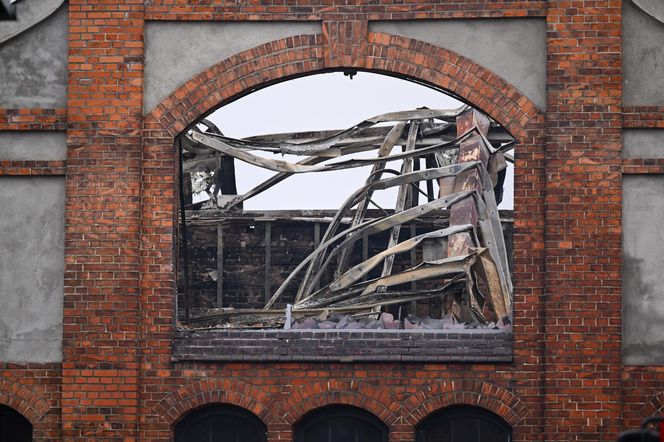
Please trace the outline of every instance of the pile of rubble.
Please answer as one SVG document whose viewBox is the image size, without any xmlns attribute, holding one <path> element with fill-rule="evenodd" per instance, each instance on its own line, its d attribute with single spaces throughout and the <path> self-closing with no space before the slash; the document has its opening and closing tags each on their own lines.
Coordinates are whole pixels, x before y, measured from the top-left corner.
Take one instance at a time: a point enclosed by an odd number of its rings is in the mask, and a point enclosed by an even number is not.
<svg viewBox="0 0 664 442">
<path fill-rule="evenodd" d="M 317 317 L 309 317 L 295 320 L 291 326 L 291 330 L 336 329 L 354 330 L 367 329 L 373 330 L 382 329 L 429 330 L 491 329 L 500 329 L 506 331 L 511 331 L 511 320 L 507 315 L 496 322 L 482 323 L 478 322 L 470 323 L 458 322 L 453 315 L 446 315 L 440 319 L 426 317 L 420 318 L 413 315 L 409 315 L 401 320 L 395 318 L 391 313 L 383 312 L 378 317 L 345 315 L 335 312 L 324 313 Z"/>
</svg>

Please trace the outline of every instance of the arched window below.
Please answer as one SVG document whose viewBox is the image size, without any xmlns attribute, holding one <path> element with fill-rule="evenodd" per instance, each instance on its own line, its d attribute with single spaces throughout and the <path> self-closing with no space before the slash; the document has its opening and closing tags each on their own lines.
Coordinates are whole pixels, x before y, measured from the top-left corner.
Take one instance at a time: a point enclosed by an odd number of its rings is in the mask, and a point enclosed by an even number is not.
<svg viewBox="0 0 664 442">
<path fill-rule="evenodd" d="M 13 409 L 4 405 L 0 405 L 0 442 L 28 442 L 32 441 L 32 425 L 25 417 Z"/>
<path fill-rule="evenodd" d="M 439 411 L 428 417 L 418 426 L 416 442 L 511 442 L 511 428 L 505 421 L 495 414 L 479 407 L 467 406 L 452 406 Z"/>
<path fill-rule="evenodd" d="M 388 429 L 380 420 L 370 413 L 356 407 L 339 405 L 334 405 L 317 410 L 304 417 L 295 427 L 295 442 L 388 442 Z"/>
<path fill-rule="evenodd" d="M 267 430 L 266 425 L 254 414 L 242 408 L 225 404 L 218 404 L 203 407 L 192 412 L 175 425 L 175 442 L 266 442 L 267 438 L 266 434 Z"/>
</svg>

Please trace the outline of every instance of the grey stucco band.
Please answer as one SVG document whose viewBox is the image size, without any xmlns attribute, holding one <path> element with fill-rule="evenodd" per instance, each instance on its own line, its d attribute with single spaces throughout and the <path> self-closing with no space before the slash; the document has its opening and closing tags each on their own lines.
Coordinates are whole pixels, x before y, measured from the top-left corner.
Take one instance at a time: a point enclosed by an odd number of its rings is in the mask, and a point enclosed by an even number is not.
<svg viewBox="0 0 664 442">
<path fill-rule="evenodd" d="M 64 2 L 64 0 L 41 0 L 37 1 L 23 1 L 16 3 L 16 20 L 11 20 L 3 21 L 0 27 L 0 45 L 22 33 L 51 16 Z"/>
<path fill-rule="evenodd" d="M 145 37 L 145 77 L 144 110 L 146 114 L 180 86 L 200 72 L 235 54 L 262 44 L 294 35 L 321 33 L 321 24 L 317 22 L 160 22 L 146 22 Z"/>
<path fill-rule="evenodd" d="M 541 18 L 517 18 L 513 19 L 477 19 L 443 20 L 384 21 L 370 22 L 369 32 L 382 32 L 421 40 L 455 52 L 470 59 L 497 74 L 532 100 L 539 109 L 546 110 L 546 21 Z"/>
<path fill-rule="evenodd" d="M 68 11 L 65 5 L 43 21 L 14 38 L 7 41 L 0 46 L 0 108 L 66 108 L 67 98 L 68 26 Z"/>
<path fill-rule="evenodd" d="M 623 105 L 628 106 L 664 105 L 664 24 L 637 7 L 631 1 L 627 0 L 623 2 Z"/>
<path fill-rule="evenodd" d="M 62 358 L 62 341 L 64 274 L 64 218 L 65 192 L 64 177 L 0 177 L 0 205 L 2 212 L 0 219 L 0 335 L 0 362 L 60 362 Z"/>
<path fill-rule="evenodd" d="M 648 159 L 664 159 L 664 129 L 623 129 L 623 149 L 622 153 L 624 158 Z"/>
<path fill-rule="evenodd" d="M 63 131 L 42 131 L 38 132 L 16 131 L 8 131 L 4 132 L 0 132 L 0 160 L 21 160 L 44 161 L 62 161 L 66 159 L 66 133 Z"/>
<path fill-rule="evenodd" d="M 662 260 L 664 256 L 664 230 L 661 223 L 664 218 L 664 175 L 625 175 L 623 186 L 623 362 L 627 365 L 664 365 L 664 287 L 664 272 L 662 272 Z"/>
<path fill-rule="evenodd" d="M 374 361 L 397 362 L 512 362 L 513 334 L 498 330 L 410 331 L 396 330 L 327 330 L 297 331 L 275 330 L 252 331 L 208 330 L 178 330 L 175 334 L 172 361 L 314 361 L 347 362 Z"/>
</svg>

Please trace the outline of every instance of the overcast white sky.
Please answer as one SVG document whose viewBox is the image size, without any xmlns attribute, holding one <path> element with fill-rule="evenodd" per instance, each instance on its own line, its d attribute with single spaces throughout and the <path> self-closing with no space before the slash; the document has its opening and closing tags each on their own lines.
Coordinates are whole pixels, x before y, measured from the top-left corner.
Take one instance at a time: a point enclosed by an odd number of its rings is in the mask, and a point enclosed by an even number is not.
<svg viewBox="0 0 664 442">
<path fill-rule="evenodd" d="M 241 138 L 262 134 L 348 128 L 370 117 L 387 112 L 415 109 L 419 107 L 438 108 L 458 108 L 462 103 L 436 90 L 411 82 L 383 75 L 360 72 L 351 80 L 340 72 L 315 75 L 285 82 L 257 91 L 219 109 L 208 118 L 218 126 L 226 136 Z M 353 191 L 362 186 L 371 168 L 365 167 L 341 171 L 294 175 L 271 189 L 245 202 L 244 210 L 267 209 L 336 209 Z M 238 193 L 242 194 L 275 173 L 236 160 L 235 164 L 238 187 Z M 511 209 L 513 205 L 513 188 L 512 170 L 510 165 L 502 208 Z M 384 208 L 393 208 L 396 190 L 377 193 L 374 199 Z M 279 159 L 295 161 L 299 158 L 278 155 Z"/>
</svg>

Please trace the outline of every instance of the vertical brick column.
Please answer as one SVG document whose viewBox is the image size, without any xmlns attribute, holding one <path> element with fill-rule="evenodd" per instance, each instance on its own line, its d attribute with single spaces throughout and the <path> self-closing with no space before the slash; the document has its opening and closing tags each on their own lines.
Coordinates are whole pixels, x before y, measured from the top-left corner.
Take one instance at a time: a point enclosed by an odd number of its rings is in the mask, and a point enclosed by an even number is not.
<svg viewBox="0 0 664 442">
<path fill-rule="evenodd" d="M 546 327 L 545 440 L 571 441 L 576 440 L 613 441 L 619 430 L 621 393 L 621 176 L 620 172 L 621 122 L 621 0 L 571 2 L 553 0 L 548 3 L 547 26 L 548 48 L 547 176 L 546 193 Z"/>
<path fill-rule="evenodd" d="M 66 188 L 67 194 L 65 252 L 64 352 L 62 398 L 62 424 L 64 440 L 97 440 L 116 441 L 134 440 L 136 436 L 138 375 L 139 280 L 138 263 L 140 212 L 143 41 L 143 0 L 112 2 L 100 0 L 70 0 L 69 5 L 69 30 L 68 143 Z"/>
</svg>

